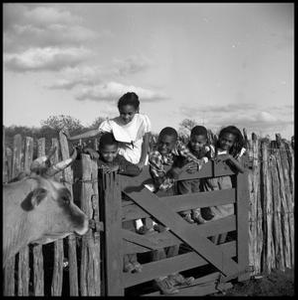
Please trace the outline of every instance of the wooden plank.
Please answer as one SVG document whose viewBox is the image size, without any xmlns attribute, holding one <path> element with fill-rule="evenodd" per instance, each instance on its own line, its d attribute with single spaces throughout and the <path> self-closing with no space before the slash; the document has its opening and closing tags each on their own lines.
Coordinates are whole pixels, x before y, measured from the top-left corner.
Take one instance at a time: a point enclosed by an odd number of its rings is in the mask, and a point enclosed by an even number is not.
<svg viewBox="0 0 298 300">
<path fill-rule="evenodd" d="M 12 178 L 15 178 L 22 170 L 22 145 L 22 138 L 20 134 L 16 134 L 14 137 L 13 144 L 13 149 L 12 174 Z"/>
<path fill-rule="evenodd" d="M 268 147 L 269 143 L 267 139 L 261 142 L 262 164 L 262 183 L 263 201 L 264 223 L 264 232 L 265 248 L 263 252 L 263 256 L 262 260 L 263 262 L 262 269 L 267 272 L 270 273 L 273 268 L 275 267 L 274 262 L 274 258 L 275 254 L 274 249 L 274 245 L 272 233 L 273 222 L 272 221 L 272 203 L 271 199 L 272 199 L 271 189 L 268 172 L 268 164 L 270 158 L 268 152 Z"/>
<path fill-rule="evenodd" d="M 63 243 L 63 239 L 58 239 L 58 240 L 54 242 L 54 252 L 53 273 L 51 287 L 51 296 L 61 296 L 62 294 L 63 280 L 63 264 L 64 256 Z M 54 165 L 59 162 L 59 156 L 58 154 L 60 150 L 59 144 L 57 138 L 52 138 L 52 148 L 56 147 L 56 150 L 54 154 L 51 158 L 51 164 Z M 60 180 L 61 174 L 57 173 L 54 177 L 55 180 L 59 182 Z"/>
<path fill-rule="evenodd" d="M 2 156 L 3 160 L 2 159 L 3 166 L 2 164 L 3 168 L 3 183 L 7 183 L 8 179 L 7 160 L 6 152 L 5 135 L 5 127 L 3 124 L 3 130 L 2 134 L 3 140 L 2 139 L 3 151 L 3 158 Z"/>
<path fill-rule="evenodd" d="M 212 191 L 196 193 L 181 195 L 169 196 L 160 198 L 160 200 L 170 206 L 173 212 L 177 212 L 189 209 L 201 207 L 205 207 L 221 205 L 235 203 L 236 196 L 235 195 L 235 189 L 234 188 L 230 189 Z M 122 217 L 124 221 L 146 217 L 151 216 L 143 210 L 137 205 L 131 202 L 129 206 L 127 201 L 123 201 L 124 205 L 122 211 Z"/>
<path fill-rule="evenodd" d="M 247 170 L 243 173 L 237 173 L 237 180 L 236 197 L 237 199 L 236 204 L 237 236 L 237 259 L 240 270 L 243 270 L 247 268 L 249 264 L 248 243 L 249 238 L 248 227 L 248 216 L 249 202 L 248 179 L 248 172 Z M 238 276 L 238 281 L 243 281 L 249 279 L 250 276 L 247 272 L 246 274 Z"/>
<path fill-rule="evenodd" d="M 179 244 L 181 243 L 181 240 L 169 231 L 161 233 L 154 231 L 152 233 L 144 235 L 140 235 L 126 230 L 122 230 L 122 233 L 124 241 L 124 253 L 139 253 L 148 252 L 148 249 L 154 249 L 166 247 Z M 234 215 L 231 215 L 224 218 L 209 222 L 205 224 L 200 224 L 199 226 L 195 224 L 190 224 L 198 232 L 196 233 L 204 237 L 207 237 L 236 230 L 236 219 Z"/>
<path fill-rule="evenodd" d="M 171 213 L 171 207 L 160 201 L 157 196 L 145 188 L 132 186 L 131 188 L 127 187 L 125 188 L 124 192 L 135 201 L 138 205 L 142 206 L 144 210 L 153 215 L 156 219 L 167 227 L 169 227 L 172 232 L 184 242 L 191 246 L 198 254 L 202 256 L 216 267 L 220 271 L 225 275 L 232 275 L 238 272 L 238 265 L 217 248 L 211 241 L 197 234 L 196 230 L 182 219 L 177 213 Z M 168 215 L 164 215 L 166 211 Z"/>
<path fill-rule="evenodd" d="M 15 282 L 14 278 L 15 266 L 15 256 L 12 257 L 12 258 L 8 260 L 6 266 L 4 270 L 4 291 L 3 295 L 6 296 L 15 296 Z"/>
<path fill-rule="evenodd" d="M 34 295 L 37 296 L 44 296 L 44 263 L 42 249 L 42 245 L 37 245 L 33 246 L 33 261 L 34 291 Z M 37 156 L 40 157 L 45 155 L 45 138 L 42 138 L 37 140 Z"/>
<path fill-rule="evenodd" d="M 279 192 L 279 181 L 277 171 L 278 173 L 276 157 L 277 156 L 273 155 L 271 160 L 270 173 L 270 178 L 272 187 L 272 191 L 273 200 L 272 198 L 274 212 L 273 217 L 273 231 L 275 251 L 276 268 L 279 270 L 285 271 L 284 250 L 284 245 L 282 237 L 281 213 L 281 200 Z"/>
<path fill-rule="evenodd" d="M 76 239 L 74 234 L 72 234 L 67 237 L 68 243 L 68 248 L 69 270 L 69 280 L 70 292 L 70 296 L 79 296 L 78 279 L 77 257 L 76 244 Z M 71 194 L 71 200 L 73 203 L 73 191 L 72 187 L 73 181 L 73 174 L 70 166 L 63 170 L 64 184 L 69 190 Z M 70 157 L 69 153 L 68 142 L 66 137 L 60 130 L 59 135 L 59 139 L 61 148 L 62 160 L 66 160 Z"/>
<path fill-rule="evenodd" d="M 202 266 L 203 266 L 209 263 L 203 258 L 199 256 L 194 252 L 188 252 L 190 253 L 181 254 L 177 256 L 161 260 L 148 263 L 142 265 L 143 269 L 141 273 L 134 273 L 136 274 L 128 273 L 123 273 L 123 283 L 125 288 L 139 284 L 147 281 L 152 280 L 161 276 L 166 276 L 172 273 L 180 272 Z M 235 241 L 215 246 L 227 256 L 231 258 L 236 255 L 236 245 Z"/>
<path fill-rule="evenodd" d="M 29 265 L 29 246 L 25 246 L 27 247 L 22 248 L 19 253 L 18 270 L 18 296 L 29 296 L 29 280 L 30 276 L 29 271 L 30 270 Z M 25 140 L 25 150 L 24 169 L 21 171 L 30 172 L 30 167 L 33 160 L 33 138 L 31 137 L 26 137 Z"/>
<path fill-rule="evenodd" d="M 104 185 L 105 189 L 104 196 L 105 234 L 105 246 L 106 268 L 106 294 L 109 296 L 124 296 L 124 290 L 122 282 L 123 262 L 121 227 L 122 229 L 121 214 L 121 192 L 119 182 L 119 177 L 114 173 L 104 175 Z"/>
</svg>

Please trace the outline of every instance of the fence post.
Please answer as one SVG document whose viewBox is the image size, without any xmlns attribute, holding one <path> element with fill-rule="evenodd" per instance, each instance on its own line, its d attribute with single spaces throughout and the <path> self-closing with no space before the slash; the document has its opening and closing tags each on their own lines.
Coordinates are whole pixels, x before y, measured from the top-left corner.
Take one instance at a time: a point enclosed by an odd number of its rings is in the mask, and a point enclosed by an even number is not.
<svg viewBox="0 0 298 300">
<path fill-rule="evenodd" d="M 29 296 L 29 275 L 30 277 L 29 270 L 29 246 L 25 246 L 24 248 L 20 250 L 19 254 L 18 271 L 18 295 L 21 296 Z M 24 169 L 25 173 L 30 171 L 30 167 L 33 159 L 33 138 L 31 137 L 26 137 L 25 142 L 25 150 Z"/>
<path fill-rule="evenodd" d="M 237 176 L 236 199 L 236 219 L 237 225 L 236 223 L 237 231 L 237 254 L 239 269 L 241 271 L 247 269 L 249 265 L 249 231 L 248 217 L 249 203 L 248 177 L 248 170 L 245 170 L 244 174 L 239 172 L 236 176 Z M 244 281 L 250 279 L 250 273 L 246 273 L 238 276 L 238 281 Z"/>
<path fill-rule="evenodd" d="M 37 245 L 33 246 L 33 262 L 34 282 L 34 295 L 37 296 L 44 296 L 44 263 L 42 249 L 42 245 Z M 45 138 L 39 138 L 37 142 L 37 147 L 38 147 L 37 151 L 37 155 L 38 157 L 46 155 L 45 154 Z"/>
<path fill-rule="evenodd" d="M 68 238 L 68 247 L 69 269 L 69 280 L 70 292 L 70 296 L 79 296 L 78 279 L 77 259 L 76 242 L 76 238 L 74 234 L 71 234 Z M 71 201 L 73 201 L 73 173 L 70 166 L 63 171 L 65 184 L 64 184 L 69 190 L 71 194 Z M 62 160 L 69 158 L 69 149 L 67 139 L 65 135 L 60 130 L 59 134 L 60 144 L 61 146 Z"/>
<path fill-rule="evenodd" d="M 54 242 L 54 263 L 53 261 L 54 266 L 52 279 L 51 290 L 51 296 L 60 296 L 62 295 L 63 273 L 63 262 L 64 256 L 63 243 L 63 239 L 58 239 L 58 240 Z M 51 160 L 52 160 L 51 164 L 56 164 L 59 160 L 59 153 L 60 149 L 59 145 L 58 140 L 57 138 L 52 138 L 52 147 L 56 147 L 56 151 Z M 56 181 L 60 182 L 61 172 L 59 172 L 53 177 Z"/>
<path fill-rule="evenodd" d="M 106 296 L 124 296 L 124 291 L 122 278 L 123 270 L 122 237 L 121 230 L 122 226 L 121 217 L 121 208 L 122 204 L 121 197 L 121 191 L 119 181 L 119 176 L 114 172 L 112 173 L 103 175 L 103 182 L 100 183 L 103 185 L 103 191 L 105 231 L 105 254 L 106 264 L 105 268 L 106 276 Z"/>
</svg>

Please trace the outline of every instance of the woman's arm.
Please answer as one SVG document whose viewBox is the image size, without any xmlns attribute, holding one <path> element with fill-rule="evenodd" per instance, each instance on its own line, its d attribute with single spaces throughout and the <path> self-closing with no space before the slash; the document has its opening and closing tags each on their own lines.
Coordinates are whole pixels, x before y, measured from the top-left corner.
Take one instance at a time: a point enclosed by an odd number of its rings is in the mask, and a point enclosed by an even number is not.
<svg viewBox="0 0 298 300">
<path fill-rule="evenodd" d="M 141 155 L 139 163 L 137 165 L 141 170 L 144 167 L 146 159 L 148 153 L 149 145 L 150 132 L 148 132 L 144 134 L 143 141 L 141 151 Z"/>
</svg>

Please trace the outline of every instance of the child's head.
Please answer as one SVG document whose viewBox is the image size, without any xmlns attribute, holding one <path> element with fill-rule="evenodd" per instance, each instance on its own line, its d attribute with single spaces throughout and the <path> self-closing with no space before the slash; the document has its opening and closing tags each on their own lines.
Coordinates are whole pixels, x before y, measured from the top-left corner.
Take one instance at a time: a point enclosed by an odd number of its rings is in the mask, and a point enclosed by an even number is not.
<svg viewBox="0 0 298 300">
<path fill-rule="evenodd" d="M 197 152 L 200 152 L 201 149 L 203 149 L 207 142 L 207 129 L 203 126 L 196 126 L 191 130 L 190 139 L 190 146 L 192 149 L 193 150 Z"/>
<path fill-rule="evenodd" d="M 232 125 L 226 127 L 221 130 L 219 134 L 217 146 L 224 150 L 227 150 L 230 154 L 234 156 L 238 154 L 241 150 L 244 145 L 244 140 L 242 135 L 239 129 Z"/>
<path fill-rule="evenodd" d="M 163 155 L 165 155 L 171 152 L 174 147 L 176 143 L 178 138 L 178 134 L 176 130 L 174 128 L 170 127 L 166 127 L 159 132 L 158 143 L 158 151 Z"/>
<path fill-rule="evenodd" d="M 138 95 L 133 92 L 128 92 L 122 96 L 118 101 L 118 108 L 120 115 L 121 118 L 124 124 L 128 124 L 133 118 L 135 114 L 139 112 L 139 107 L 140 101 L 139 103 Z"/>
<path fill-rule="evenodd" d="M 118 153 L 118 143 L 115 139 L 112 133 L 106 132 L 101 136 L 99 143 L 99 150 L 101 157 L 102 160 L 106 162 L 113 162 L 116 157 Z"/>
</svg>

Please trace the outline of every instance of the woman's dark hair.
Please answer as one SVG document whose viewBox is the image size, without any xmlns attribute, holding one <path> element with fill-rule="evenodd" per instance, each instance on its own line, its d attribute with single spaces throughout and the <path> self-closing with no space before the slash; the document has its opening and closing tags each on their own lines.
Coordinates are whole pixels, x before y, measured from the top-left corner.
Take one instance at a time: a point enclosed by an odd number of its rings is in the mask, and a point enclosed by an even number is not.
<svg viewBox="0 0 298 300">
<path fill-rule="evenodd" d="M 171 136 L 173 136 L 175 139 L 176 141 L 178 137 L 178 134 L 176 130 L 174 128 L 170 127 L 166 127 L 164 128 L 163 128 L 159 134 L 159 138 L 160 138 L 166 135 Z"/>
<path fill-rule="evenodd" d="M 118 101 L 118 109 L 120 110 L 121 107 L 125 105 L 131 105 L 137 110 L 139 109 L 140 101 L 139 103 L 139 98 L 137 94 L 133 92 L 128 92 L 121 96 L 121 97 Z"/>
<path fill-rule="evenodd" d="M 99 141 L 99 149 L 101 149 L 105 146 L 110 145 L 117 145 L 118 147 L 118 143 L 113 134 L 109 132 L 106 132 L 102 134 Z"/>
<path fill-rule="evenodd" d="M 235 157 L 238 153 L 239 154 L 244 145 L 244 139 L 242 134 L 240 130 L 236 127 L 232 125 L 225 127 L 220 131 L 219 136 L 217 142 L 217 147 L 219 147 L 220 140 L 223 135 L 227 133 L 232 134 L 235 136 L 235 140 L 234 144 L 231 148 L 230 150 L 230 154 Z"/>
<path fill-rule="evenodd" d="M 203 126 L 198 126 L 200 125 L 193 127 L 191 131 L 191 135 L 190 133 L 191 136 L 198 135 L 202 135 L 206 137 L 207 139 L 207 129 Z"/>
</svg>

